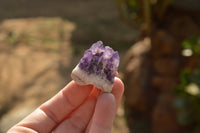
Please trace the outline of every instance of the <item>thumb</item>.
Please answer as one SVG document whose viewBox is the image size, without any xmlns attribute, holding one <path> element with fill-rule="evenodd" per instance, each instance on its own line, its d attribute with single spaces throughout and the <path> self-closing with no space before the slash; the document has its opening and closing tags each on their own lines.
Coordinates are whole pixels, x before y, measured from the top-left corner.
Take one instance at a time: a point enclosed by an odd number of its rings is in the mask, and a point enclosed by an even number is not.
<svg viewBox="0 0 200 133">
<path fill-rule="evenodd" d="M 111 93 L 104 93 L 98 97 L 95 110 L 92 121 L 89 133 L 110 133 L 112 128 L 113 122 L 115 116 L 116 110 L 116 101 L 114 95 Z"/>
</svg>

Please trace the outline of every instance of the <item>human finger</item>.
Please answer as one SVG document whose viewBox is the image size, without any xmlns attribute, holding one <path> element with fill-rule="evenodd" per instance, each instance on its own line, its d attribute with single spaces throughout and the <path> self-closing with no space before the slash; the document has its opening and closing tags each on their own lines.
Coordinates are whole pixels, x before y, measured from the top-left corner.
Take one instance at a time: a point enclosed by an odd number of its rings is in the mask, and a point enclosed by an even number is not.
<svg viewBox="0 0 200 133">
<path fill-rule="evenodd" d="M 114 118 L 116 111 L 116 101 L 114 95 L 111 93 L 103 93 L 98 97 L 94 113 L 93 117 L 89 131 L 89 133 L 110 133 L 111 131 L 112 126 Z"/>
<path fill-rule="evenodd" d="M 117 107 L 118 107 L 121 100 L 122 96 L 124 92 L 124 85 L 122 81 L 117 77 L 115 77 L 114 82 L 113 88 L 111 92 L 115 97 L 117 105 Z"/>
<path fill-rule="evenodd" d="M 97 91 L 93 91 L 93 95 L 92 93 L 83 104 L 71 114 L 70 115 L 69 117 L 59 124 L 53 132 L 54 133 L 63 133 L 67 131 L 68 132 L 72 133 L 72 132 L 76 133 L 83 132 L 87 126 L 93 114 L 96 103 L 97 96 L 99 92 Z"/>
<path fill-rule="evenodd" d="M 124 85 L 122 81 L 117 77 L 115 77 L 114 82 L 113 89 L 112 87 L 112 92 L 110 92 L 114 95 L 116 102 L 117 107 L 118 107 L 122 96 L 124 91 Z M 93 119 L 93 116 L 92 119 L 90 121 L 86 130 L 86 133 L 88 133 L 90 129 Z"/>
<path fill-rule="evenodd" d="M 21 127 L 28 127 L 28 128 L 41 133 L 46 133 L 51 131 L 66 117 L 75 109 L 87 98 L 90 93 L 92 89 L 92 85 L 88 85 L 82 86 L 79 85 L 73 81 L 71 81 L 67 86 L 63 88 L 60 92 L 48 101 L 46 102 L 37 109 L 18 124 L 14 127 L 15 129 Z"/>
</svg>

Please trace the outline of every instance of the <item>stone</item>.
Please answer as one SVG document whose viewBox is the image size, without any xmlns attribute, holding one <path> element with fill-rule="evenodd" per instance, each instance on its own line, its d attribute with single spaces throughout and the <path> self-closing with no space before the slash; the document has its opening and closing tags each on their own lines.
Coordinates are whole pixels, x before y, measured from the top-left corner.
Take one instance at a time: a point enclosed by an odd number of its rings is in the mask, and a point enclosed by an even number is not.
<svg viewBox="0 0 200 133">
<path fill-rule="evenodd" d="M 149 97 L 155 97 L 149 93 L 150 87 L 151 89 L 149 82 L 149 74 L 148 68 L 150 67 L 150 63 L 151 59 L 148 55 L 150 50 L 151 50 L 151 41 L 148 37 L 134 44 L 129 50 L 125 56 L 126 57 L 122 60 L 124 61 L 123 68 L 124 75 L 123 79 L 125 87 L 125 102 L 126 106 L 130 107 L 130 113 L 131 111 L 132 110 L 142 112 L 149 112 L 149 106 L 151 106 L 152 99 L 149 99 Z"/>
<path fill-rule="evenodd" d="M 91 84 L 102 90 L 106 92 L 111 92 L 112 90 L 113 85 L 115 76 L 119 65 L 119 57 L 118 52 L 113 50 L 112 48 L 108 46 L 104 46 L 102 41 L 98 41 L 91 46 L 90 49 L 86 50 L 78 65 L 76 66 L 72 72 L 71 76 L 74 81 L 81 85 L 84 85 Z"/>
</svg>

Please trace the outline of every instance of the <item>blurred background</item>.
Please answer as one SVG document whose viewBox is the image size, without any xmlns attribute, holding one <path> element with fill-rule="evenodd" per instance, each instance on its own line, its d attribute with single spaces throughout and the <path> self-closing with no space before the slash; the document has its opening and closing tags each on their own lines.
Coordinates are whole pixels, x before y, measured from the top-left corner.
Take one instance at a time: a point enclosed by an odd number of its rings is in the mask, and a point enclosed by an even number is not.
<svg viewBox="0 0 200 133">
<path fill-rule="evenodd" d="M 200 0 L 83 0 L 45 0 L 41 1 L 37 0 L 0 0 L 0 108 L 0 133 L 4 133 L 12 126 L 18 122 L 31 112 L 42 103 L 54 95 L 71 80 L 70 73 L 82 56 L 85 50 L 89 48 L 91 44 L 99 40 L 103 41 L 105 45 L 109 45 L 119 52 L 121 60 L 119 70 L 119 76 L 124 81 L 125 87 L 125 92 L 114 122 L 112 133 L 200 133 L 200 60 Z"/>
</svg>

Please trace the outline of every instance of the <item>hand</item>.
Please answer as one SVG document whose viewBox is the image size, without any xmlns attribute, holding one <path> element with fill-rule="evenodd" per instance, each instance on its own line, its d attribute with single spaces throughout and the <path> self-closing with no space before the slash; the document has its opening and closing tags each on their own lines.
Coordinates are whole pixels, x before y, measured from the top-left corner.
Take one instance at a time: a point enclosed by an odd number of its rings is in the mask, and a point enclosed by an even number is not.
<svg viewBox="0 0 200 133">
<path fill-rule="evenodd" d="M 99 90 L 93 86 L 89 85 L 81 86 L 72 81 L 57 94 L 52 98 L 43 104 L 32 113 L 17 124 L 8 131 L 8 133 L 51 133 L 49 132 L 58 133 L 101 133 L 110 133 L 112 126 L 117 107 L 121 99 L 124 89 L 123 83 L 119 78 L 115 78 L 113 89 L 111 93 L 104 93 Z"/>
</svg>

